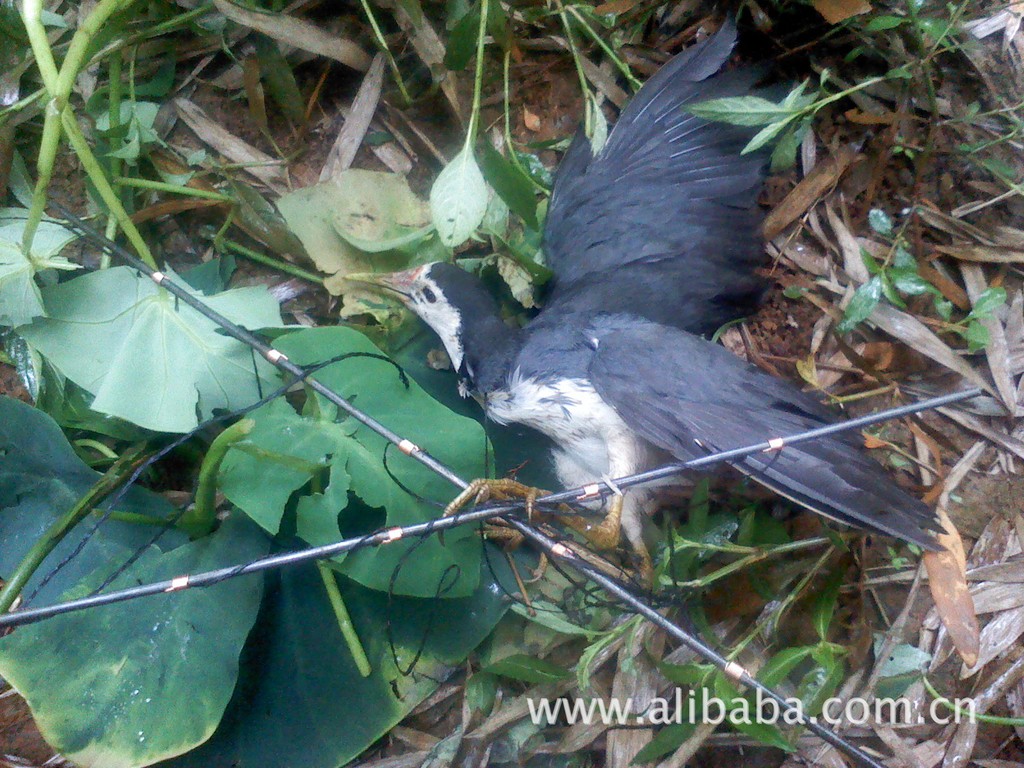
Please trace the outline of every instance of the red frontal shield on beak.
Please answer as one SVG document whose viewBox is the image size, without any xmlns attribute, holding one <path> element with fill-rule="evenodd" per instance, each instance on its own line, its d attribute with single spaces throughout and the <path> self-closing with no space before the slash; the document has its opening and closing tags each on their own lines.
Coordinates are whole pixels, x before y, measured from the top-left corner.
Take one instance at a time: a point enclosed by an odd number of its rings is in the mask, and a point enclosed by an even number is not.
<svg viewBox="0 0 1024 768">
<path fill-rule="evenodd" d="M 353 273 L 346 276 L 346 280 L 373 286 L 382 289 L 386 292 L 397 297 L 404 303 L 408 303 L 412 288 L 424 268 L 423 265 L 406 270 L 392 273 Z"/>
</svg>

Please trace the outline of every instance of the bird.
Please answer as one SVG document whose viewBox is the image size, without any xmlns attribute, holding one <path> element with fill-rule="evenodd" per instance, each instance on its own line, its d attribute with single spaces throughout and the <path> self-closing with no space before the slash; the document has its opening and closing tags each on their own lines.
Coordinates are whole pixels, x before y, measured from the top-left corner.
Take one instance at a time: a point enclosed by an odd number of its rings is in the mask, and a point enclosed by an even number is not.
<svg viewBox="0 0 1024 768">
<path fill-rule="evenodd" d="M 705 337 L 724 323 L 754 311 L 766 288 L 755 271 L 762 254 L 756 200 L 765 172 L 764 157 L 741 153 L 751 134 L 741 127 L 708 123 L 683 109 L 693 102 L 749 93 L 760 75 L 750 70 L 721 71 L 736 41 L 736 27 L 727 20 L 718 32 L 671 59 L 626 105 L 603 147 L 593 147 L 580 129 L 557 170 L 544 231 L 543 251 L 554 278 L 543 309 L 522 328 L 504 323 L 496 300 L 477 277 L 450 262 L 433 262 L 399 272 L 351 275 L 396 297 L 438 335 L 458 376 L 460 394 L 474 396 L 497 424 L 522 424 L 545 434 L 554 444 L 552 458 L 559 482 L 568 489 L 606 481 L 660 466 L 832 424 L 840 415 L 786 380 L 768 375 Z M 900 488 L 851 433 L 841 433 L 736 460 L 731 466 L 779 495 L 835 521 L 936 550 L 941 527 L 930 507 Z M 603 522 L 589 526 L 588 538 L 600 547 L 614 549 L 623 535 L 640 560 L 640 571 L 648 579 L 653 565 L 642 536 L 643 522 L 658 504 L 658 487 L 636 486 L 618 492 L 605 503 Z"/>
</svg>

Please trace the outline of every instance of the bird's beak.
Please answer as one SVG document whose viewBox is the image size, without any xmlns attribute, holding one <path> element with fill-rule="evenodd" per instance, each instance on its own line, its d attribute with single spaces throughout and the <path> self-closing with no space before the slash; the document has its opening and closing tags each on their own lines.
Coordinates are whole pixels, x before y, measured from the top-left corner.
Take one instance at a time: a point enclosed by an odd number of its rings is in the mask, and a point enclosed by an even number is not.
<svg viewBox="0 0 1024 768">
<path fill-rule="evenodd" d="M 411 269 L 392 273 L 352 273 L 346 276 L 346 280 L 373 286 L 399 298 L 404 304 L 408 304 L 412 287 L 423 268 L 416 267 Z"/>
</svg>

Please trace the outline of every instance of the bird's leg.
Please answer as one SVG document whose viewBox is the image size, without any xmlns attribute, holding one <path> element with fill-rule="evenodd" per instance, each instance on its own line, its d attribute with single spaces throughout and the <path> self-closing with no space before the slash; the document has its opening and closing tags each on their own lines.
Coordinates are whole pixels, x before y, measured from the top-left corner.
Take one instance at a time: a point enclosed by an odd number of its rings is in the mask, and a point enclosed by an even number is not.
<svg viewBox="0 0 1024 768">
<path fill-rule="evenodd" d="M 475 504 L 482 503 L 490 499 L 505 500 L 516 497 L 523 498 L 526 502 L 526 508 L 528 519 L 532 519 L 535 511 L 535 502 L 538 496 L 545 495 L 545 492 L 509 478 L 503 478 L 493 479 L 484 478 L 473 480 L 445 509 L 444 518 L 457 514 L 465 505 L 471 501 Z"/>
<path fill-rule="evenodd" d="M 571 519 L 565 519 L 566 523 L 583 535 L 595 546 L 604 550 L 613 550 L 619 546 L 622 516 L 625 496 L 621 494 L 616 494 L 610 498 L 605 516 L 601 522 L 596 524 L 588 519 L 577 516 Z"/>
<path fill-rule="evenodd" d="M 524 499 L 528 520 L 533 520 L 535 513 L 535 502 L 538 496 L 544 495 L 548 492 L 524 484 L 509 478 L 490 479 L 483 478 L 474 480 L 445 508 L 444 517 L 453 516 L 462 510 L 468 503 L 479 504 L 491 499 L 504 500 L 518 497 Z M 521 545 L 525 538 L 516 530 L 494 523 L 486 526 L 485 535 L 488 539 L 501 543 L 504 547 L 513 549 Z"/>
<path fill-rule="evenodd" d="M 558 517 L 564 524 L 580 533 L 596 548 L 604 550 L 613 550 L 618 548 L 623 530 L 623 514 L 626 498 L 621 492 L 610 497 L 604 517 L 599 524 L 578 515 Z M 636 576 L 647 589 L 653 587 L 654 575 L 653 561 L 646 546 L 641 539 L 629 536 L 627 531 L 630 547 L 638 562 Z"/>
</svg>

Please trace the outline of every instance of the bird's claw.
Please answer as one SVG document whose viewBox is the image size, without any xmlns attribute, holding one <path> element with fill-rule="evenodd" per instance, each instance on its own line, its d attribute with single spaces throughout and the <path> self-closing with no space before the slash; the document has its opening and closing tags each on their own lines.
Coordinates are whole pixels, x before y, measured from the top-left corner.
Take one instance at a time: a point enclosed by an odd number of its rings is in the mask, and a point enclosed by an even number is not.
<svg viewBox="0 0 1024 768">
<path fill-rule="evenodd" d="M 472 481 L 445 509 L 444 516 L 448 517 L 456 514 L 469 503 L 479 504 L 491 499 L 500 500 L 508 500 L 514 498 L 524 499 L 528 519 L 532 520 L 535 514 L 535 503 L 537 498 L 548 493 L 541 490 L 508 478 L 491 479 L 487 478 L 480 478 Z"/>
</svg>

